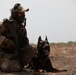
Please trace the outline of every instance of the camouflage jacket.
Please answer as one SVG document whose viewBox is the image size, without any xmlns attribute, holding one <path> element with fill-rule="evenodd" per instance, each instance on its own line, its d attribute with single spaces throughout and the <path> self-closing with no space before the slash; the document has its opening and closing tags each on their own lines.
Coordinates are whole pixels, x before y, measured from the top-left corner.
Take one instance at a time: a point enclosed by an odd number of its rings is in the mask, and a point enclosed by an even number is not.
<svg viewBox="0 0 76 75">
<path fill-rule="evenodd" d="M 0 46 L 1 46 L 3 41 L 7 38 L 8 39 L 13 40 L 16 46 L 16 47 L 20 46 L 25 43 L 28 43 L 29 42 L 27 36 L 26 28 L 23 27 L 23 25 L 19 25 L 15 20 L 7 20 L 0 23 Z M 20 45 L 18 44 L 21 43 Z"/>
</svg>

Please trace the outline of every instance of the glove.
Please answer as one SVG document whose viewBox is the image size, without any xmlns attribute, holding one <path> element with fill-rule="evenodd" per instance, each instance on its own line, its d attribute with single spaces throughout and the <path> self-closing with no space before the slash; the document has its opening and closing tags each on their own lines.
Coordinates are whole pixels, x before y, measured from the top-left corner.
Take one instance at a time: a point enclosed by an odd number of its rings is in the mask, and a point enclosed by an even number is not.
<svg viewBox="0 0 76 75">
<path fill-rule="evenodd" d="M 12 40 L 5 38 L 3 42 L 2 41 L 2 46 L 0 47 L 7 49 L 11 49 L 11 50 L 15 49 L 15 44 Z"/>
</svg>

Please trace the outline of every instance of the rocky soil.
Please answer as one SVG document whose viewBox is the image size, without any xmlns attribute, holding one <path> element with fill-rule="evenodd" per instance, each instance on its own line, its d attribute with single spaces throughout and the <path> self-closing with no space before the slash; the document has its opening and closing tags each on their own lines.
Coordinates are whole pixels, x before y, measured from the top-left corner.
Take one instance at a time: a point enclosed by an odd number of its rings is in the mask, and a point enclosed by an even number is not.
<svg viewBox="0 0 76 75">
<path fill-rule="evenodd" d="M 63 70 L 64 69 L 68 71 L 63 72 L 59 72 L 55 73 L 47 72 L 49 73 L 45 72 L 40 73 L 38 72 L 32 72 L 28 71 L 28 72 L 23 71 L 25 72 L 11 73 L 6 73 L 0 72 L 0 75 L 76 75 L 76 44 L 52 44 L 51 46 L 50 57 L 53 67 L 55 67 L 55 68 Z"/>
</svg>

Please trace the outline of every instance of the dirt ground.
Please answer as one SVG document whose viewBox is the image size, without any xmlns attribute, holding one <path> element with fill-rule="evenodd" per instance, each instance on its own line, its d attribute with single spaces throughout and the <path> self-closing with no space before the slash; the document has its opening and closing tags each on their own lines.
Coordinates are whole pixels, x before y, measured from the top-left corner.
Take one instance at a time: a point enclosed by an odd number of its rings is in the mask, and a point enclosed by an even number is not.
<svg viewBox="0 0 76 75">
<path fill-rule="evenodd" d="M 52 44 L 51 46 L 50 57 L 53 67 L 57 68 L 58 69 L 63 69 L 61 70 L 65 69 L 68 71 L 63 72 L 52 73 L 50 72 L 46 73 L 42 72 L 44 73 L 34 72 L 22 72 L 18 73 L 20 72 L 16 73 L 4 73 L 0 72 L 0 75 L 76 75 L 76 53 L 75 55 L 76 51 L 76 44 Z"/>
</svg>

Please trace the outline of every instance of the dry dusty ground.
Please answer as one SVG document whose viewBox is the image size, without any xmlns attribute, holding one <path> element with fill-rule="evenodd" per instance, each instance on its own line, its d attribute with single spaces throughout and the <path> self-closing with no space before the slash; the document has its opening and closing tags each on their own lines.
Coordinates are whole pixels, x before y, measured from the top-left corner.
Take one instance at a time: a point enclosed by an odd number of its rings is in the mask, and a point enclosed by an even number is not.
<svg viewBox="0 0 76 75">
<path fill-rule="evenodd" d="M 4 73 L 0 72 L 0 75 L 76 75 L 76 53 L 75 55 L 76 51 L 76 44 L 53 44 L 52 43 L 51 48 L 50 56 L 53 67 L 60 69 L 64 69 L 68 70 L 65 72 L 51 73 L 52 72 L 47 73 L 43 73 L 31 72 L 27 72 L 13 73 Z"/>
</svg>

